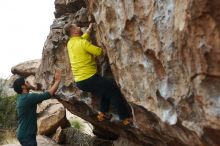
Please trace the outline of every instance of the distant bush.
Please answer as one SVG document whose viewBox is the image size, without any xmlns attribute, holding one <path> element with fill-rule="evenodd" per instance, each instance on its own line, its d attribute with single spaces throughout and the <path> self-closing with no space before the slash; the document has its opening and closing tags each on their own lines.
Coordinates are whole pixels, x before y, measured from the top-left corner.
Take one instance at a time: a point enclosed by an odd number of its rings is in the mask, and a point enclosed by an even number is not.
<svg viewBox="0 0 220 146">
<path fill-rule="evenodd" d="M 5 97 L 4 90 L 3 91 L 6 81 L 2 79 L 0 79 L 0 129 L 2 128 L 11 129 L 17 127 L 17 121 L 16 104 L 16 96 L 11 96 Z"/>
<path fill-rule="evenodd" d="M 4 97 L 5 96 L 4 91 L 4 87 L 6 84 L 6 80 L 0 78 L 0 99 Z"/>
<path fill-rule="evenodd" d="M 12 128 L 17 127 L 17 121 L 16 104 L 16 96 L 8 96 L 10 97 L 5 97 L 0 99 L 0 124 L 2 128 L 7 128 L 11 129 Z"/>
</svg>

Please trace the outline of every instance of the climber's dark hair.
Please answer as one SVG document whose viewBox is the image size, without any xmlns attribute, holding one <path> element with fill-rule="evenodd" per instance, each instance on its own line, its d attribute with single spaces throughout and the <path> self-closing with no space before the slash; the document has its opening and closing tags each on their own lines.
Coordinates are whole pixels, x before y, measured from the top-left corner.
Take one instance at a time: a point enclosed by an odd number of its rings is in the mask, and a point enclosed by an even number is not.
<svg viewBox="0 0 220 146">
<path fill-rule="evenodd" d="M 18 94 L 22 94 L 22 85 L 25 85 L 25 77 L 20 77 L 14 81 L 13 85 L 14 91 Z"/>
</svg>

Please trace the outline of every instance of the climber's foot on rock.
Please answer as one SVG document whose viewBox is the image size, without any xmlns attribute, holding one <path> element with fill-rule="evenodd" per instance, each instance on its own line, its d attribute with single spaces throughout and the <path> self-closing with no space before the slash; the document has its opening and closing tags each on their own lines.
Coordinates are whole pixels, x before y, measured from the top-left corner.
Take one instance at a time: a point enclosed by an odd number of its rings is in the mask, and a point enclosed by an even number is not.
<svg viewBox="0 0 220 146">
<path fill-rule="evenodd" d="M 110 121 L 112 117 L 112 114 L 100 112 L 98 112 L 97 119 L 99 122 L 106 121 Z"/>
<path fill-rule="evenodd" d="M 133 118 L 131 117 L 127 118 L 126 118 L 122 120 L 121 119 L 121 123 L 123 126 L 130 127 L 136 127 L 134 125 Z"/>
<path fill-rule="evenodd" d="M 133 124 L 133 122 L 132 118 L 125 118 L 125 119 L 121 121 L 124 126 L 129 126 L 127 125 Z"/>
<path fill-rule="evenodd" d="M 127 118 L 126 118 L 122 120 L 117 120 L 111 121 L 114 123 L 121 126 L 130 127 L 135 127 L 133 122 L 133 118 L 131 117 Z"/>
</svg>

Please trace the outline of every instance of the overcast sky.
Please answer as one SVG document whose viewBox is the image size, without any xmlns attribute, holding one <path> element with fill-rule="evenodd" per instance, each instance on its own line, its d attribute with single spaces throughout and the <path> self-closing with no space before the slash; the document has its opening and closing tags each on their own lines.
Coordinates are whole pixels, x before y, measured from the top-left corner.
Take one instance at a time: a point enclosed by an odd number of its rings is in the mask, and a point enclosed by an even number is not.
<svg viewBox="0 0 220 146">
<path fill-rule="evenodd" d="M 5 78 L 11 76 L 11 67 L 25 61 L 36 59 L 40 59 L 41 57 L 43 46 L 48 34 L 49 34 L 50 29 L 49 29 L 54 19 L 54 15 L 53 12 L 55 11 L 54 4 L 54 0 L 2 0 L 0 4 L 0 20 L 1 18 L 0 25 L 0 76 Z"/>
</svg>

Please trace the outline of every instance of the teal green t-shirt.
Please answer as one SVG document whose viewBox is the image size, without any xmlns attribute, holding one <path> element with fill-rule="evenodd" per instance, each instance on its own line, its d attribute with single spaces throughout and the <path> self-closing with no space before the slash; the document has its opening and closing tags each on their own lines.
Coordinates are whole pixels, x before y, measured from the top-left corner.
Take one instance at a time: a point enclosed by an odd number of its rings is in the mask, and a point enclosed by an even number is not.
<svg viewBox="0 0 220 146">
<path fill-rule="evenodd" d="M 17 131 L 17 138 L 22 139 L 20 138 L 25 138 L 26 136 L 35 135 L 37 134 L 37 113 L 36 115 L 37 104 L 43 101 L 44 100 L 49 99 L 51 96 L 49 92 L 44 92 L 44 93 L 37 94 L 39 93 L 31 93 L 18 95 L 16 104 L 16 108 L 18 113 L 18 119 L 19 121 Z"/>
</svg>

